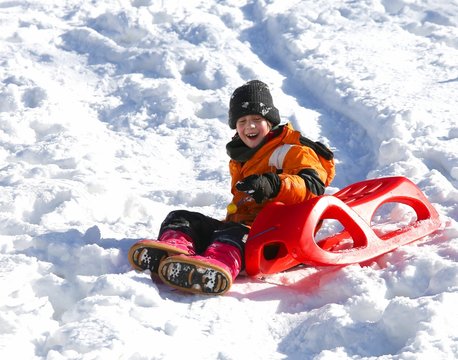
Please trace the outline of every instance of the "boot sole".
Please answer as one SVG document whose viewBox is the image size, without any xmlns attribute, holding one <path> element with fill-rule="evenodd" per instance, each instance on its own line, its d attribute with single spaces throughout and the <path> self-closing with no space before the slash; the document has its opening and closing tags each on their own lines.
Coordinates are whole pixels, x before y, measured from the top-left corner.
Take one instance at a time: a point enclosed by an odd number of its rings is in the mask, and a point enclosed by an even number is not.
<svg viewBox="0 0 458 360">
<path fill-rule="evenodd" d="M 158 273 L 159 277 L 164 283 L 180 290 L 197 294 L 212 295 L 223 295 L 229 290 L 232 284 L 232 276 L 225 270 L 218 266 L 207 263 L 203 261 L 185 257 L 176 256 L 172 256 L 161 261 Z"/>
<path fill-rule="evenodd" d="M 159 262 L 164 258 L 172 255 L 176 255 L 181 254 L 188 255 L 187 251 L 178 249 L 175 247 L 160 242 L 156 240 L 141 240 L 136 243 L 129 249 L 128 256 L 128 260 L 134 270 L 139 271 L 144 271 L 150 269 L 149 267 L 142 266 L 140 262 L 143 256 L 146 256 L 145 252 L 152 249 L 156 250 L 162 253 L 158 253 L 156 257 L 158 259 L 156 268 L 159 267 Z"/>
</svg>

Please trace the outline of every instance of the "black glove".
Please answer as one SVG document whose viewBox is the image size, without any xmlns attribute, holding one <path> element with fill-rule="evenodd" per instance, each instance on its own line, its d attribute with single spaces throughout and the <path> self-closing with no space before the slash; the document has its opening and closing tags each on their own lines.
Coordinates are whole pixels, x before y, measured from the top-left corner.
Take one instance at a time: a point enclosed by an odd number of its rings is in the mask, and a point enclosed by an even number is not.
<svg viewBox="0 0 458 360">
<path fill-rule="evenodd" d="M 274 198 L 279 193 L 280 189 L 281 181 L 278 175 L 274 173 L 265 173 L 261 175 L 252 175 L 245 178 L 240 181 L 235 185 L 238 191 L 242 191 L 246 193 L 250 196 L 259 204 L 268 199 Z"/>
</svg>

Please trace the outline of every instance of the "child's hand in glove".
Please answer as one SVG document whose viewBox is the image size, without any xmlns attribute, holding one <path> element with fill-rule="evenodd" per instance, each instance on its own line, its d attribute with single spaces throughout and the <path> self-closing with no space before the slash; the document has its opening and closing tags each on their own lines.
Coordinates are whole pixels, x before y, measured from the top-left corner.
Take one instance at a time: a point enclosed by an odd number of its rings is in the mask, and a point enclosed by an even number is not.
<svg viewBox="0 0 458 360">
<path fill-rule="evenodd" d="M 278 175 L 274 173 L 265 173 L 261 175 L 252 175 L 245 178 L 238 182 L 237 182 L 236 186 L 237 190 L 242 191 L 246 193 L 250 196 L 259 204 L 268 199 L 274 198 L 280 191 L 281 181 Z"/>
</svg>

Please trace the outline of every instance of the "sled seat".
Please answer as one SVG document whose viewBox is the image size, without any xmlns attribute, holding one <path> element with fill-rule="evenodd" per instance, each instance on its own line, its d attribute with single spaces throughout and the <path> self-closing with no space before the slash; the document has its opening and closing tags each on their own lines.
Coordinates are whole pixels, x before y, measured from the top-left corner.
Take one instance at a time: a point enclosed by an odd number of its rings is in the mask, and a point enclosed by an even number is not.
<svg viewBox="0 0 458 360">
<path fill-rule="evenodd" d="M 304 264 L 316 266 L 343 265 L 366 262 L 405 244 L 412 242 L 432 233 L 439 228 L 440 222 L 438 213 L 418 187 L 406 177 L 387 177 L 362 181 L 348 186 L 333 195 L 323 195 L 299 204 L 287 205 L 280 203 L 271 203 L 261 211 L 253 224 L 247 240 L 245 261 L 247 275 L 254 276 L 260 274 L 271 274 L 283 271 L 300 264 Z M 416 220 L 407 226 L 378 236 L 371 226 L 372 219 L 376 211 L 385 203 L 401 203 L 409 206 L 416 212 Z M 345 227 L 342 231 L 316 242 L 315 236 L 325 218 L 337 220 Z M 350 248 L 339 249 L 339 245 L 346 242 L 352 243 Z"/>
</svg>

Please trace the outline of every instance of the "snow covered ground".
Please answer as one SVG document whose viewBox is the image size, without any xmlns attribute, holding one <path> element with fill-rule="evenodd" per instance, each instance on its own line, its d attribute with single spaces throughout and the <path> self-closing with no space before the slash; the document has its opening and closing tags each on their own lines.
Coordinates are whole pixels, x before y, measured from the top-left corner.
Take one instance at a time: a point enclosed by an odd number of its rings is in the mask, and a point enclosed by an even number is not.
<svg viewBox="0 0 458 360">
<path fill-rule="evenodd" d="M 221 0 L 217 1 L 109 0 L 1 0 L 0 5 L 0 353 L 2 359 L 316 359 L 457 359 L 458 355 L 458 6 L 457 0 Z M 240 277 L 225 297 L 188 296 L 151 281 L 148 275 L 131 271 L 125 254 L 137 239 L 155 237 L 163 217 L 172 209 L 185 208 L 222 219 L 230 196 L 225 145 L 233 134 L 226 122 L 228 99 L 234 88 L 255 77 L 269 83 L 282 117 L 310 138 L 324 142 L 336 150 L 337 175 L 329 194 L 359 180 L 394 175 L 406 176 L 416 183 L 439 211 L 444 227 L 433 235 L 388 254 L 367 267 L 307 268 L 261 279 Z M 390 211 L 391 221 L 401 222 L 409 217 L 409 209 L 399 206 Z"/>
</svg>

